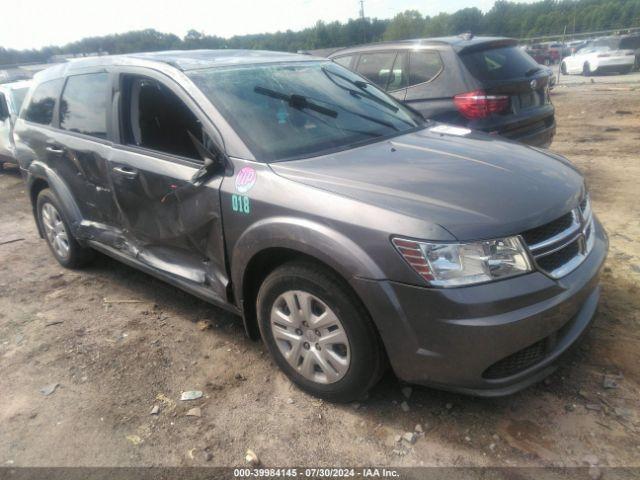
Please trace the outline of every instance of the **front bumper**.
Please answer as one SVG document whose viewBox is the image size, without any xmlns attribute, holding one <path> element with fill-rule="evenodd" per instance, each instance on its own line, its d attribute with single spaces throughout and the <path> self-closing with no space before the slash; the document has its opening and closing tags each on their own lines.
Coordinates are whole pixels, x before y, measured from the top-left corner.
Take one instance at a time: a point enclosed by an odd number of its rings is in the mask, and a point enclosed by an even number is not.
<svg viewBox="0 0 640 480">
<path fill-rule="evenodd" d="M 608 249 L 608 242 L 602 226 L 595 220 L 595 242 L 592 251 L 579 267 L 561 279 L 555 281 L 539 271 L 502 281 L 468 287 L 445 289 L 426 288 L 387 281 L 356 280 L 356 289 L 368 307 L 380 332 L 392 366 L 397 376 L 407 382 L 427 385 L 482 396 L 495 396 L 511 394 L 545 377 L 556 368 L 556 361 L 585 331 L 593 319 L 600 294 L 599 274 Z M 542 354 L 520 369 L 505 376 L 494 375 L 496 366 L 526 353 L 533 345 L 543 345 Z"/>
</svg>

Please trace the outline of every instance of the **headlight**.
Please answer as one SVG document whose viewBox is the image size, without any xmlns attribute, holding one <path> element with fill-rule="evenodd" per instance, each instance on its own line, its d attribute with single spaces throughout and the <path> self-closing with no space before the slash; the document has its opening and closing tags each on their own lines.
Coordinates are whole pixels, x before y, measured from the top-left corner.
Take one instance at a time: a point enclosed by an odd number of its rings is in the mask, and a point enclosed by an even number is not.
<svg viewBox="0 0 640 480">
<path fill-rule="evenodd" d="M 531 271 L 532 267 L 527 254 L 519 238 L 514 236 L 501 239 L 482 241 L 470 243 L 438 243 L 422 242 L 399 238 L 392 238 L 393 244 L 403 257 L 416 272 L 432 286 L 445 287 L 451 287 L 481 283 L 519 275 Z"/>
</svg>

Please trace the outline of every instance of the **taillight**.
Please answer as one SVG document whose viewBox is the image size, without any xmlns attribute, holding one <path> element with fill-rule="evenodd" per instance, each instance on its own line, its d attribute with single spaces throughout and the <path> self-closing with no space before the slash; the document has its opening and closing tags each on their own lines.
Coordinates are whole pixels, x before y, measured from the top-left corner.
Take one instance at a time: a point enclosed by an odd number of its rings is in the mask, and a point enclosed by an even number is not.
<svg viewBox="0 0 640 480">
<path fill-rule="evenodd" d="M 431 270 L 421 249 L 418 242 L 404 239 L 394 238 L 393 237 L 392 242 L 398 251 L 414 270 L 423 278 L 428 281 L 434 280 Z"/>
<path fill-rule="evenodd" d="M 499 113 L 506 109 L 510 98 L 506 95 L 488 95 L 482 90 L 475 91 L 459 94 L 454 97 L 454 103 L 462 115 L 469 119 L 485 118 L 494 113 Z"/>
</svg>

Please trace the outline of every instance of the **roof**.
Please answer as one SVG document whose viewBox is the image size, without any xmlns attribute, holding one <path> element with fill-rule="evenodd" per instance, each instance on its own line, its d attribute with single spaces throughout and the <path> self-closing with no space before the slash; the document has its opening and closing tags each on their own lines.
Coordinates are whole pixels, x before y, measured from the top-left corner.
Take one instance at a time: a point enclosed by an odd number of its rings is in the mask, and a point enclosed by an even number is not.
<svg viewBox="0 0 640 480">
<path fill-rule="evenodd" d="M 182 50 L 110 55 L 72 59 L 63 65 L 71 70 L 89 67 L 115 65 L 129 65 L 136 64 L 138 60 L 168 64 L 183 71 L 205 68 L 234 65 L 271 63 L 287 61 L 310 61 L 310 56 L 281 52 L 254 50 L 238 50 L 227 49 L 223 50 Z"/>
<path fill-rule="evenodd" d="M 30 87 L 31 83 L 32 83 L 31 80 L 18 80 L 20 81 L 9 82 L 0 84 L 0 89 L 11 90 Z"/>
<path fill-rule="evenodd" d="M 381 42 L 348 47 L 335 51 L 331 55 L 340 55 L 351 52 L 369 50 L 397 48 L 408 48 L 435 45 L 449 46 L 454 48 L 458 52 L 472 50 L 487 44 L 508 45 L 515 45 L 518 43 L 515 39 L 504 37 L 496 37 L 465 35 L 456 36 L 426 38 Z"/>
</svg>

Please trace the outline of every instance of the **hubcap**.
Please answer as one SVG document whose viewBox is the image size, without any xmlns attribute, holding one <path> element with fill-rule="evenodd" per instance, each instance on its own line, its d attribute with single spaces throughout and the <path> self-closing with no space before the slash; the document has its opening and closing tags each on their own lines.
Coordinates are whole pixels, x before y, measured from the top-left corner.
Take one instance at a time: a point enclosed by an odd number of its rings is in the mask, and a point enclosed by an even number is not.
<svg viewBox="0 0 640 480">
<path fill-rule="evenodd" d="M 42 221 L 47 239 L 52 248 L 59 257 L 66 259 L 69 255 L 70 248 L 68 235 L 61 217 L 55 206 L 47 202 L 42 206 Z"/>
<path fill-rule="evenodd" d="M 348 338 L 341 322 L 331 309 L 321 300 L 312 294 L 302 291 L 287 291 L 278 297 L 272 307 L 270 321 L 272 334 L 280 352 L 292 367 L 307 379 L 318 383 L 327 384 L 337 382 L 347 373 L 350 363 L 350 350 Z"/>
</svg>

